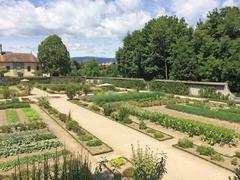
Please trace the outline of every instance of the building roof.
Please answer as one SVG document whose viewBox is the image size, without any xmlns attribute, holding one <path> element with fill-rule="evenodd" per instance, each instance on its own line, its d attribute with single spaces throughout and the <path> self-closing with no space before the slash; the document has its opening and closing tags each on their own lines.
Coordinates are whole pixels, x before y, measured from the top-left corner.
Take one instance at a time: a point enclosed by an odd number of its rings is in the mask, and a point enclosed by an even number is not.
<svg viewBox="0 0 240 180">
<path fill-rule="evenodd" d="M 35 63 L 39 61 L 37 59 L 33 54 L 29 53 L 2 53 L 4 54 L 0 54 L 0 63 L 11 63 L 15 62 L 24 63 Z"/>
</svg>

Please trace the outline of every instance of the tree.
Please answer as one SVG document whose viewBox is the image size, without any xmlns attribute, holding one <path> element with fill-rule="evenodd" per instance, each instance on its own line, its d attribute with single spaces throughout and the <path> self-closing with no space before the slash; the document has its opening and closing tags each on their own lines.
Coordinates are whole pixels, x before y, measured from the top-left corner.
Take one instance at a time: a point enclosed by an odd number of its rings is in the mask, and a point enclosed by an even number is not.
<svg viewBox="0 0 240 180">
<path fill-rule="evenodd" d="M 56 35 L 51 35 L 46 38 L 46 39 L 42 41 L 38 47 L 38 57 L 43 73 L 49 73 L 53 76 L 66 75 L 70 72 L 70 56 L 68 51 L 66 47 L 63 43 L 60 37 Z"/>
<path fill-rule="evenodd" d="M 93 60 L 87 61 L 89 62 L 84 62 L 82 66 L 81 64 L 81 68 L 79 69 L 80 75 L 84 76 L 95 77 L 100 75 L 100 68 L 98 64 L 94 58 Z"/>
<path fill-rule="evenodd" d="M 0 67 L 0 77 L 3 77 L 5 73 L 9 72 L 8 71 L 5 67 Z"/>
</svg>

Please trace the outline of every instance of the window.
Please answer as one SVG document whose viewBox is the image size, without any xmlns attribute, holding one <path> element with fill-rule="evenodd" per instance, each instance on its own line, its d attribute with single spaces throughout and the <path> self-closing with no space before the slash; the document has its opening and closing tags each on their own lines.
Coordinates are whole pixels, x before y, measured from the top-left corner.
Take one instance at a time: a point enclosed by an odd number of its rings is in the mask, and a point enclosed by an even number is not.
<svg viewBox="0 0 240 180">
<path fill-rule="evenodd" d="M 6 66 L 7 71 L 10 71 L 10 66 Z"/>
<path fill-rule="evenodd" d="M 38 67 L 37 65 L 36 70 L 39 71 L 39 66 Z"/>
<path fill-rule="evenodd" d="M 31 70 L 31 66 L 27 66 L 27 71 L 30 72 Z"/>
</svg>

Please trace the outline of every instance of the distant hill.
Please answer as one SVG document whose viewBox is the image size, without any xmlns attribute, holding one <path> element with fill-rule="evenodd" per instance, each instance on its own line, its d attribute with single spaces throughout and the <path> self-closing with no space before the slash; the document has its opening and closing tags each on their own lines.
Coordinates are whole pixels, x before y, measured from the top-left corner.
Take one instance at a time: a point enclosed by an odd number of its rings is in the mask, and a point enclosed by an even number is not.
<svg viewBox="0 0 240 180">
<path fill-rule="evenodd" d="M 80 61 L 84 62 L 95 59 L 98 64 L 103 63 L 109 62 L 113 62 L 114 63 L 116 61 L 115 58 L 98 57 L 88 56 L 84 56 L 86 57 L 72 57 L 72 60 L 74 60 L 78 62 L 82 62 Z"/>
</svg>

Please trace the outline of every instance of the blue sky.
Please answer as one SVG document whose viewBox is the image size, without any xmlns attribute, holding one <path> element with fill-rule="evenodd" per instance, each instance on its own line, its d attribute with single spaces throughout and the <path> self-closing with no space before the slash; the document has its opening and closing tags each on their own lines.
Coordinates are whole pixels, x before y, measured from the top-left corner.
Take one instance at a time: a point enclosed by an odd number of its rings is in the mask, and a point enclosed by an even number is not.
<svg viewBox="0 0 240 180">
<path fill-rule="evenodd" d="M 204 20 L 208 12 L 215 8 L 221 8 L 227 6 L 240 6 L 240 0 L 0 0 L 0 41 L 3 45 L 3 49 L 7 51 L 22 52 L 32 52 L 36 55 L 38 44 L 46 37 L 51 34 L 57 34 L 62 37 L 63 41 L 66 45 L 72 56 L 94 56 L 115 57 L 115 52 L 122 44 L 122 39 L 127 33 L 143 27 L 146 22 L 153 18 L 163 15 L 175 15 L 180 18 L 183 17 L 191 26 L 195 26 L 196 22 L 200 19 Z"/>
</svg>

